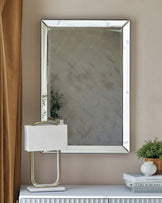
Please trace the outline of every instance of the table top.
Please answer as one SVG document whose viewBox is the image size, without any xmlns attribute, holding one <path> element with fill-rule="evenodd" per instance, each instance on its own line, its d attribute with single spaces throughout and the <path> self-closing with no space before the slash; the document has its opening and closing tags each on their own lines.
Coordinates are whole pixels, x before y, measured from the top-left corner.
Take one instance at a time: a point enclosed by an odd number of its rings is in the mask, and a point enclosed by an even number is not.
<svg viewBox="0 0 162 203">
<path fill-rule="evenodd" d="M 65 185 L 63 186 L 67 189 L 65 191 L 59 192 L 29 192 L 27 189 L 27 185 L 22 185 L 21 187 L 20 194 L 19 198 L 45 198 L 90 198 L 162 198 L 162 193 L 133 193 L 129 188 L 124 185 Z"/>
</svg>

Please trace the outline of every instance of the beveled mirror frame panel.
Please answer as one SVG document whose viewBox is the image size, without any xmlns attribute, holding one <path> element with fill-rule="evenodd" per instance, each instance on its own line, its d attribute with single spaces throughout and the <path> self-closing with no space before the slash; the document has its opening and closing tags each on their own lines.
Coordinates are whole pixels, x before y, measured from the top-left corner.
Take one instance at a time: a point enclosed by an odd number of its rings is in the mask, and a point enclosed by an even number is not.
<svg viewBox="0 0 162 203">
<path fill-rule="evenodd" d="M 48 33 L 51 29 L 56 28 L 72 27 L 77 28 L 88 28 L 95 27 L 113 29 L 117 29 L 122 30 L 122 72 L 123 70 L 122 77 L 123 84 L 122 99 L 122 105 L 123 105 L 122 109 L 123 115 L 122 120 L 123 124 L 122 133 L 123 137 L 122 138 L 122 142 L 121 146 L 93 145 L 69 145 L 67 150 L 62 153 L 128 153 L 130 150 L 130 20 L 42 20 L 41 23 L 41 120 L 44 121 L 48 120 L 49 114 L 49 109 L 48 82 L 48 46 L 50 43 L 48 37 Z"/>
</svg>

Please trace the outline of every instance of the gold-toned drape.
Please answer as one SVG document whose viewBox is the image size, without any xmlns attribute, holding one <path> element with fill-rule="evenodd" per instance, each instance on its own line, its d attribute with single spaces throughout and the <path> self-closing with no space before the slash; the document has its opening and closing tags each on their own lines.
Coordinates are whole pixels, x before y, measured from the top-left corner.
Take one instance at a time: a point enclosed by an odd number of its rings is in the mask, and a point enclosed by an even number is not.
<svg viewBox="0 0 162 203">
<path fill-rule="evenodd" d="M 22 118 L 22 86 L 21 53 L 21 37 L 22 15 L 22 0 L 0 0 L 0 203 L 11 203 L 15 202 L 16 196 L 20 186 L 21 146 L 21 140 Z"/>
</svg>

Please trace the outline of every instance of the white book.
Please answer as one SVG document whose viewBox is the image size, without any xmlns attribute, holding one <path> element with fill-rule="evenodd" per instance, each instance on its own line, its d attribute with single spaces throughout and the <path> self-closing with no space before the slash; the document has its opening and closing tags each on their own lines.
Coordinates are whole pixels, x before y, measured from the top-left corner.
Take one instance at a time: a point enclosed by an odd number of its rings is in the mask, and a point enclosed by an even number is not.
<svg viewBox="0 0 162 203">
<path fill-rule="evenodd" d="M 140 173 L 123 173 L 123 179 L 129 181 L 136 183 L 143 182 L 162 182 L 162 175 L 160 174 L 161 175 L 146 176 L 144 174 Z"/>
<path fill-rule="evenodd" d="M 141 182 L 137 183 L 136 181 L 136 183 L 129 181 L 125 180 L 125 185 L 126 183 L 127 187 L 131 187 L 144 188 L 151 188 L 149 187 L 154 188 L 161 188 L 162 190 L 162 182 Z"/>
<path fill-rule="evenodd" d="M 145 188 L 140 187 L 142 188 L 134 187 L 132 187 L 130 188 L 132 192 L 143 193 L 161 193 L 162 192 L 162 188 L 155 188 L 157 187 L 154 188 L 150 188 L 152 187 L 148 188 L 143 187 Z"/>
</svg>

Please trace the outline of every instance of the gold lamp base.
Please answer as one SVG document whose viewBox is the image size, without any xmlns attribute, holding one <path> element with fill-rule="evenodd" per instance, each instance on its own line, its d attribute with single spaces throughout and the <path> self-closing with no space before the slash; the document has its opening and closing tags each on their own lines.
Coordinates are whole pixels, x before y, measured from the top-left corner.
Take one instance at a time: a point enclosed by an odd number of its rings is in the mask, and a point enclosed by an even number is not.
<svg viewBox="0 0 162 203">
<path fill-rule="evenodd" d="M 34 168 L 34 152 L 30 152 L 31 156 L 30 161 L 31 159 L 31 181 L 34 187 L 39 188 L 49 188 L 56 187 L 58 184 L 59 186 L 59 184 L 61 180 L 61 151 L 59 150 L 57 150 L 57 177 L 56 181 L 50 184 L 39 184 L 35 181 Z"/>
</svg>

